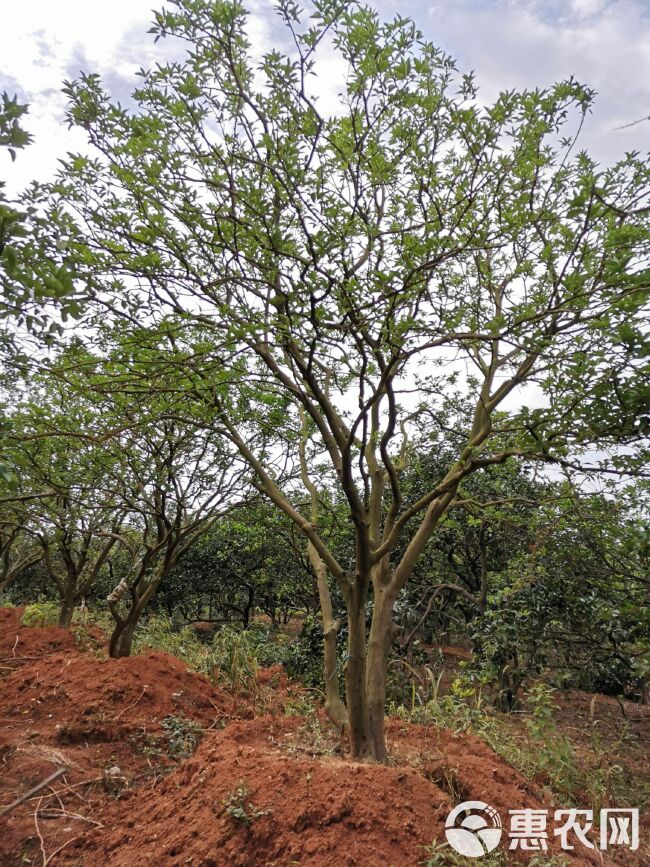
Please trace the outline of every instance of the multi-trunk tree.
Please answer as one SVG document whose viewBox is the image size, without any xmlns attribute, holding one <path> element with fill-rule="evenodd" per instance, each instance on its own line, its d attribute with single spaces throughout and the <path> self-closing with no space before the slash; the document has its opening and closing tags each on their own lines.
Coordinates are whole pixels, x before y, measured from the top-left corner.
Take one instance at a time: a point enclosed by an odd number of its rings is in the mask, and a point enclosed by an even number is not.
<svg viewBox="0 0 650 867">
<path fill-rule="evenodd" d="M 135 111 L 113 103 L 94 74 L 67 84 L 69 122 L 86 130 L 97 156 L 70 156 L 50 194 L 50 219 L 63 215 L 69 244 L 60 258 L 99 315 L 155 323 L 164 315 L 174 319 L 186 390 L 210 409 L 212 429 L 228 439 L 254 472 L 256 486 L 304 532 L 313 554 L 346 601 L 348 642 L 344 681 L 352 755 L 385 760 L 384 714 L 387 662 L 394 633 L 393 606 L 468 476 L 513 457 L 568 466 L 581 464 L 595 443 L 594 471 L 642 470 L 635 444 L 643 432 L 648 390 L 641 385 L 647 337 L 642 326 L 648 286 L 650 169 L 642 156 L 628 153 L 618 164 L 601 168 L 575 143 L 594 94 L 572 79 L 542 90 L 503 93 L 490 106 L 480 102 L 471 76 L 458 74 L 451 59 L 425 40 L 411 21 L 398 17 L 384 24 L 371 9 L 343 0 L 316 0 L 307 22 L 292 0 L 279 1 L 277 47 L 260 56 L 246 36 L 246 14 L 239 0 L 176 0 L 155 16 L 154 33 L 186 45 L 186 58 L 143 72 Z M 311 489 L 296 482 L 301 446 L 315 463 L 329 463 L 354 536 L 354 560 L 341 560 L 320 531 L 317 511 L 303 508 Z M 416 499 L 403 485 L 411 438 L 418 429 L 450 457 Z M 341 73 L 337 108 L 325 112 L 317 95 L 333 62 Z M 279 451 L 295 470 L 287 484 L 275 471 Z M 625 440 L 629 456 L 606 459 L 602 449 Z M 185 331 L 191 323 L 203 334 L 197 343 Z M 371 627 L 365 628 L 368 601 L 372 602 Z M 267 448 L 269 431 L 276 437 L 276 450 Z"/>
<path fill-rule="evenodd" d="M 4 508 L 14 515 L 14 529 L 18 530 L 23 543 L 23 566 L 16 562 L 12 570 L 22 572 L 28 566 L 40 561 L 58 596 L 60 604 L 59 626 L 70 626 L 75 609 L 94 585 L 106 567 L 117 541 L 114 535 L 127 514 L 103 484 L 111 459 L 109 452 L 78 435 L 80 429 L 92 430 L 97 414 L 68 388 L 54 380 L 36 374 L 31 381 L 28 395 L 16 390 L 13 405 L 7 414 L 7 453 L 10 460 L 11 476 L 4 484 Z"/>
</svg>

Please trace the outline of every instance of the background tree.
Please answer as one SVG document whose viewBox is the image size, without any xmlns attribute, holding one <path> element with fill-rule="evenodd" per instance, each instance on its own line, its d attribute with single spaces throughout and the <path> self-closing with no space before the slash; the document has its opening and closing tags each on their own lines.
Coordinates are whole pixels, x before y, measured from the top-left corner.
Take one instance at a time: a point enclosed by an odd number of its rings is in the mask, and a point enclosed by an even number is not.
<svg viewBox="0 0 650 867">
<path fill-rule="evenodd" d="M 79 426 L 91 431 L 96 423 L 96 412 L 62 383 L 53 378 L 34 376 L 23 399 L 16 400 L 9 416 L 11 434 L 8 438 L 12 470 L 5 502 L 20 513 L 20 532 L 30 543 L 25 556 L 31 565 L 40 560 L 58 593 L 60 604 L 59 626 L 70 626 L 75 609 L 96 582 L 118 540 L 116 533 L 126 513 L 120 509 L 112 493 L 105 490 L 104 483 L 111 458 L 109 451 L 72 433 Z"/>
<path fill-rule="evenodd" d="M 170 575 L 162 582 L 158 595 L 158 603 L 170 616 L 178 611 L 186 622 L 200 620 L 218 624 L 239 622 L 244 629 L 248 628 L 255 614 L 262 613 L 268 617 L 273 627 L 287 622 L 291 614 L 311 612 L 317 606 L 311 570 L 302 551 L 302 538 L 296 540 L 293 525 L 265 501 L 257 501 L 232 511 L 211 527 L 183 557 Z"/>
</svg>

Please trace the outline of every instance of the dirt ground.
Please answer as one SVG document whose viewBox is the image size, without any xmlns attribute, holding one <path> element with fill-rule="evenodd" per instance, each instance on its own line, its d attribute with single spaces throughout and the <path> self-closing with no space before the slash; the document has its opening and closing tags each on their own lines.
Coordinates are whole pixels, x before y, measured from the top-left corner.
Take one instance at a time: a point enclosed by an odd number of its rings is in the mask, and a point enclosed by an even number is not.
<svg viewBox="0 0 650 867">
<path fill-rule="evenodd" d="M 20 609 L 0 609 L 0 811 L 60 767 L 66 773 L 0 820 L 0 867 L 64 867 L 181 867 L 290 867 L 415 867 L 426 860 L 426 846 L 444 839 L 444 820 L 459 798 L 485 800 L 506 816 L 509 809 L 550 807 L 540 790 L 475 737 L 390 719 L 387 739 L 392 761 L 387 767 L 349 762 L 337 735 L 320 716 L 286 716 L 287 707 L 298 708 L 297 691 L 277 670 L 261 672 L 258 694 L 252 698 L 230 695 L 167 654 L 153 653 L 120 660 L 107 660 L 101 648 L 102 636 L 91 631 L 76 638 L 65 629 L 20 627 Z M 603 720 L 603 737 L 614 736 L 621 707 L 613 700 L 570 693 L 563 696 L 557 724 L 580 729 L 582 715 Z M 629 727 L 641 741 L 637 758 L 644 755 L 650 716 L 626 702 Z M 572 865 L 601 864 L 596 854 L 575 850 Z M 650 864 L 644 856 L 621 863 Z M 630 721 L 635 714 L 642 716 L 642 725 Z"/>
</svg>

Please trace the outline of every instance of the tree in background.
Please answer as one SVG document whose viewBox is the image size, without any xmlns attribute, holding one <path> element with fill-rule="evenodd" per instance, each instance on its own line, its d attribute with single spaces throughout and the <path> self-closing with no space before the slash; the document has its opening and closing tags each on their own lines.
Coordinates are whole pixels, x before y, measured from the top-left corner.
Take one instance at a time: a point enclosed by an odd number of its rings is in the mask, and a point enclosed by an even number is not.
<svg viewBox="0 0 650 867">
<path fill-rule="evenodd" d="M 59 626 L 70 626 L 74 611 L 96 582 L 116 544 L 116 533 L 127 515 L 103 484 L 112 458 L 110 451 L 81 437 L 76 432 L 80 429 L 92 430 L 96 422 L 96 411 L 53 377 L 33 376 L 27 393 L 21 399 L 17 390 L 7 417 L 9 428 L 7 451 L 12 468 L 10 478 L 5 484 L 5 504 L 19 517 L 20 523 L 14 525 L 23 539 L 27 566 L 41 561 L 58 595 L 60 604 Z"/>
<path fill-rule="evenodd" d="M 25 503 L 26 519 L 23 529 L 32 539 L 61 598 L 60 625 L 69 626 L 74 609 L 98 581 L 102 571 L 115 576 L 114 564 L 122 569 L 107 600 L 116 624 L 108 646 L 112 656 L 129 654 L 135 627 L 162 580 L 170 574 L 182 555 L 224 513 L 242 500 L 246 486 L 242 468 L 209 425 L 198 423 L 183 397 L 173 403 L 166 394 L 164 401 L 141 374 L 147 360 L 140 355 L 141 367 L 131 364 L 132 338 L 127 335 L 105 346 L 106 356 L 92 355 L 76 343 L 61 351 L 44 372 L 32 376 L 24 398 L 9 413 L 11 452 L 16 480 L 8 484 L 13 492 L 6 497 L 7 504 Z M 154 342 L 138 344 L 143 352 L 156 353 Z"/>
<path fill-rule="evenodd" d="M 268 617 L 273 627 L 287 622 L 292 613 L 314 611 L 313 575 L 295 536 L 293 525 L 268 503 L 259 500 L 233 511 L 211 527 L 183 557 L 170 575 L 161 585 L 158 604 L 171 616 L 178 611 L 186 622 L 193 620 L 218 624 L 239 622 L 244 630 L 249 627 L 255 614 L 262 613 Z"/>
</svg>

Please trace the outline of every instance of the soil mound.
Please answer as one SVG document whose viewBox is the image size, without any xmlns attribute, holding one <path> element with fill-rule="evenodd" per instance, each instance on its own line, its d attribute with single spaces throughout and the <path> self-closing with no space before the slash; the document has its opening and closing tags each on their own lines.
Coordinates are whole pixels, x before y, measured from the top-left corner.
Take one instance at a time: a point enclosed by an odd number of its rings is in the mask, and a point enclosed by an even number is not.
<svg viewBox="0 0 650 867">
<path fill-rule="evenodd" d="M 338 734 L 319 716 L 284 716 L 289 712 L 304 712 L 303 689 L 288 682 L 281 669 L 261 670 L 249 700 L 227 694 L 168 654 L 156 652 L 114 661 L 76 645 L 72 634 L 64 629 L 20 627 L 21 610 L 0 610 L 0 768 L 0 807 L 23 795 L 59 767 L 65 774 L 0 820 L 0 867 L 53 862 L 53 867 L 149 867 L 290 867 L 293 863 L 306 867 L 413 867 L 427 860 L 426 846 L 445 839 L 444 821 L 451 808 L 464 800 L 483 800 L 495 807 L 506 823 L 509 809 L 550 807 L 542 793 L 476 737 L 391 720 L 387 726 L 391 766 L 364 765 L 344 759 Z M 599 864 L 598 854 L 575 850 L 571 864 Z"/>
<path fill-rule="evenodd" d="M 75 639 L 70 630 L 57 627 L 27 627 L 21 625 L 21 619 L 24 613 L 24 607 L 0 609 L 0 666 L 18 666 L 51 652 L 75 647 Z"/>
<path fill-rule="evenodd" d="M 22 667 L 3 679 L 3 704 L 5 717 L 18 716 L 24 725 L 41 720 L 55 718 L 60 740 L 71 742 L 107 738 L 112 731 L 116 739 L 125 729 L 154 724 L 171 715 L 189 717 L 210 725 L 216 717 L 235 712 L 233 699 L 214 689 L 206 678 L 192 672 L 179 660 L 167 654 L 158 652 L 120 659 L 99 659 L 73 648 L 63 652 L 53 653 Z"/>
<path fill-rule="evenodd" d="M 89 832 L 65 850 L 64 862 L 70 865 L 102 864 L 108 867 L 130 867 L 136 861 L 143 867 L 193 865 L 197 867 L 286 867 L 295 863 L 305 867 L 414 867 L 426 859 L 426 848 L 433 840 L 444 841 L 444 821 L 451 808 L 464 798 L 485 799 L 506 816 L 509 808 L 540 808 L 545 806 L 522 777 L 476 739 L 422 727 L 391 726 L 389 742 L 397 761 L 395 767 L 354 763 L 334 755 L 310 755 L 300 736 L 304 720 L 267 718 L 232 722 L 225 730 L 208 733 L 195 755 L 144 798 L 134 791 L 128 794 L 128 803 L 116 805 L 103 815 L 104 830 Z M 575 853 L 571 864 L 600 864 L 597 857 Z"/>
<path fill-rule="evenodd" d="M 66 774 L 45 791 L 0 820 L 0 866 L 41 863 L 39 833 L 43 834 L 49 854 L 97 821 L 95 816 L 130 787 L 152 786 L 194 748 L 204 731 L 238 713 L 238 701 L 212 686 L 208 679 L 188 670 L 180 660 L 159 652 L 117 660 L 107 659 L 79 650 L 70 631 L 54 628 L 30 628 L 19 625 L 20 612 L 7 614 L 2 610 L 2 666 L 0 680 L 0 807 L 12 802 L 60 767 Z M 40 803 L 44 812 L 38 817 L 34 810 Z"/>
</svg>

